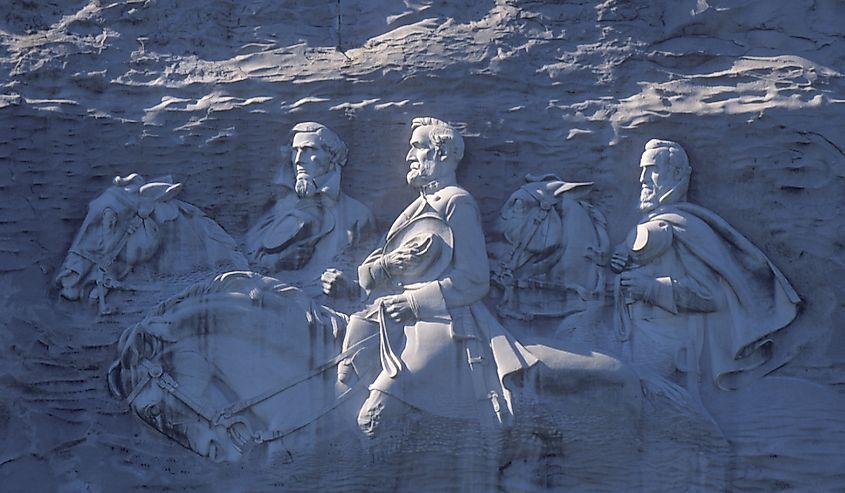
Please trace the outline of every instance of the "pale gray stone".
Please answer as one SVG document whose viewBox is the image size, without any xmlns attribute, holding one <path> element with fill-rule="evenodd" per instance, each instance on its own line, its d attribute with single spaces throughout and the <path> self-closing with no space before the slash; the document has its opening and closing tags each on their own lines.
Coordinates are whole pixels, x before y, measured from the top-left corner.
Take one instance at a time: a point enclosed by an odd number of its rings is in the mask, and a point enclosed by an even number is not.
<svg viewBox="0 0 845 493">
<path fill-rule="evenodd" d="M 139 175 L 134 173 L 124 178 L 115 176 L 113 185 L 89 204 L 87 214 L 56 277 L 61 296 L 70 300 L 88 299 L 98 304 L 100 314 L 109 314 L 115 309 L 107 304 L 106 297 L 112 290 L 134 290 L 133 281 L 137 283 L 142 275 L 161 283 L 179 283 L 179 277 L 191 274 L 207 275 L 212 272 L 246 267 L 246 260 L 237 250 L 235 241 L 216 224 L 195 207 L 174 198 L 182 189 L 182 183 L 173 183 L 169 177 L 156 179 L 148 183 Z M 145 289 L 158 289 L 154 284 Z"/>
<path fill-rule="evenodd" d="M 339 256 L 371 234 L 374 219 L 368 207 L 341 191 L 341 172 L 346 165 L 348 151 L 345 143 L 332 131 L 319 123 L 305 122 L 293 126 L 290 161 L 283 159 L 276 182 L 282 190 L 276 203 L 246 234 L 246 251 L 255 268 L 268 273 L 296 270 L 319 270 L 336 261 Z"/>
<path fill-rule="evenodd" d="M 495 0 L 415 3 L 355 0 L 301 2 L 14 0 L 0 4 L 0 116 L 6 123 L 0 146 L 0 489 L 4 491 L 604 491 L 838 491 L 845 482 L 843 399 L 845 285 L 843 191 L 845 137 L 842 31 L 845 5 L 834 0 L 644 0 L 573 2 Z M 130 170 L 148 178 L 171 175 L 168 185 L 184 183 L 179 195 L 244 245 L 246 233 L 275 202 L 282 187 L 272 182 L 290 153 L 288 132 L 297 122 L 320 121 L 343 138 L 350 152 L 340 189 L 372 210 L 380 234 L 418 194 L 404 185 L 410 118 L 433 114 L 462 131 L 466 151 L 456 179 L 477 202 L 483 231 L 495 242 L 499 210 L 528 174 L 593 185 L 578 199 L 604 214 L 609 245 L 622 244 L 640 221 L 637 163 L 648 140 L 657 137 L 683 145 L 694 168 L 686 200 L 719 218 L 773 264 L 803 301 L 787 326 L 775 331 L 770 362 L 734 389 L 715 388 L 711 372 L 694 393 L 685 373 L 656 371 L 641 383 L 650 366 L 637 357 L 635 323 L 626 342 L 615 329 L 613 289 L 568 318 L 498 319 L 540 362 L 509 380 L 514 420 L 502 433 L 482 433 L 479 424 L 417 412 L 387 440 L 363 439 L 356 418 L 368 393 L 362 390 L 301 431 L 230 456 L 222 446 L 213 456 L 238 462 L 211 462 L 156 431 L 109 391 L 106 379 L 121 333 L 136 325 L 153 329 L 157 302 L 176 307 L 163 318 L 195 330 L 192 313 L 220 317 L 207 337 L 161 343 L 220 361 L 282 378 L 272 363 L 280 343 L 263 354 L 253 334 L 289 329 L 291 341 L 305 341 L 303 330 L 334 318 L 322 309 L 352 314 L 363 307 L 356 297 L 324 298 L 321 285 L 355 281 L 355 269 L 380 240 L 375 234 L 327 265 L 287 272 L 265 287 L 260 276 L 231 276 L 230 305 L 201 304 L 202 289 L 178 302 L 172 299 L 188 285 L 215 286 L 213 270 L 161 276 L 146 262 L 121 280 L 133 290 L 111 290 L 105 297 L 111 315 L 63 298 L 55 280 L 91 201 Z M 328 373 L 319 398 L 275 405 L 248 419 L 254 431 L 273 429 L 261 423 L 279 409 L 312 414 L 345 389 Z M 197 395 L 215 406 L 273 388 L 257 377 L 240 395 Z M 332 327 L 326 347 L 301 369 L 343 351 Z M 194 393 L 221 368 L 190 377 L 173 376 Z M 179 360 L 173 372 L 205 367 L 204 357 Z M 671 327 L 705 312 L 679 311 L 667 319 Z M 257 317 L 254 328 L 225 309 L 229 305 Z M 300 306 L 285 326 L 275 308 Z M 223 327 L 238 328 L 243 338 L 224 336 Z M 197 420 L 195 437 L 213 438 Z M 618 274 L 602 269 L 611 289 Z M 438 247 L 422 241 L 417 250 L 434 252 Z M 499 298 L 481 300 L 494 312 Z M 762 279 L 778 278 L 766 267 Z M 257 308 L 253 298 L 272 302 Z M 216 379 L 207 388 L 226 388 Z"/>
</svg>

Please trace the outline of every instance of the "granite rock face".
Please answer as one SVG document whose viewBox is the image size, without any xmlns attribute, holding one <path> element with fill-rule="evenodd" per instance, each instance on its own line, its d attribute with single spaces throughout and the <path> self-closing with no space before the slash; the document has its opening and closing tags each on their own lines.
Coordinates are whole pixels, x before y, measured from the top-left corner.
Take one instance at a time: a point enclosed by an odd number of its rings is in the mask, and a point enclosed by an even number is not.
<svg viewBox="0 0 845 493">
<path fill-rule="evenodd" d="M 269 463 L 210 464 L 146 427 L 109 395 L 105 376 L 121 332 L 178 288 L 126 294 L 122 313 L 99 317 L 95 308 L 63 300 L 52 284 L 90 202 L 119 175 L 165 176 L 185 184 L 178 198 L 197 207 L 239 242 L 273 200 L 273 180 L 289 152 L 289 129 L 299 121 L 318 121 L 333 129 L 350 147 L 341 188 L 371 209 L 382 232 L 415 194 L 404 186 L 410 119 L 429 114 L 454 124 L 466 138 L 466 152 L 457 179 L 479 202 L 486 231 L 492 231 L 503 203 L 528 174 L 552 173 L 570 182 L 593 182 L 588 200 L 605 215 L 611 245 L 621 242 L 638 217 L 638 160 L 645 142 L 655 137 L 682 143 L 694 168 L 689 200 L 717 213 L 756 245 L 777 265 L 804 301 L 792 329 L 812 334 L 793 360 L 740 396 L 728 396 L 715 417 L 730 445 L 700 423 L 686 427 L 673 409 L 659 407 L 645 419 L 672 423 L 655 434 L 632 427 L 616 458 L 590 447 L 591 434 L 566 436 L 564 430 L 600 430 L 602 426 L 542 414 L 546 427 L 529 427 L 513 449 L 514 459 L 490 481 L 504 490 L 679 491 L 691 484 L 703 491 L 835 491 L 843 482 L 845 336 L 840 329 L 845 316 L 845 77 L 845 5 L 836 0 L 529 1 L 525 0 L 318 1 L 14 0 L 0 4 L 0 117 L 6 123 L 0 145 L 0 476 L 4 491 L 52 491 L 183 490 L 216 491 L 426 489 L 472 486 L 448 478 L 472 478 L 477 464 L 446 462 L 435 445 L 420 456 L 356 457 L 361 445 L 328 447 L 321 458 L 281 454 Z M 385 460 L 405 473 L 392 483 L 378 481 Z M 683 442 L 683 462 L 669 444 Z M 432 435 L 449 436 L 434 424 Z"/>
</svg>

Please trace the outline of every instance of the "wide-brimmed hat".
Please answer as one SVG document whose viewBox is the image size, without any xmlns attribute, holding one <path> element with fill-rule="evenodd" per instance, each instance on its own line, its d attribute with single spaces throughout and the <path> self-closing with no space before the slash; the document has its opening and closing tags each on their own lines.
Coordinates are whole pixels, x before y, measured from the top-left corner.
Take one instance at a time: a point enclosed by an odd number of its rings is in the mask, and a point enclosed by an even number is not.
<svg viewBox="0 0 845 493">
<path fill-rule="evenodd" d="M 454 249 L 454 237 L 450 226 L 436 213 L 431 212 L 422 214 L 414 218 L 403 228 L 388 241 L 383 250 L 384 255 L 402 249 L 417 251 L 420 258 L 419 263 L 412 268 L 393 275 L 393 280 L 406 288 L 412 288 L 416 284 L 431 282 L 440 278 L 446 271 L 451 263 Z"/>
</svg>

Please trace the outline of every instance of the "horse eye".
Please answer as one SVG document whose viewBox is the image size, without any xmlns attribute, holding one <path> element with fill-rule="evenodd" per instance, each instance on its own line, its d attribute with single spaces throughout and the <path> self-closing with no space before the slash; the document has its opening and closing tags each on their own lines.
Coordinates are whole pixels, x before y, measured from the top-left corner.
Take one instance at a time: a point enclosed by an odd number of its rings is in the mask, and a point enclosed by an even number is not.
<svg viewBox="0 0 845 493">
<path fill-rule="evenodd" d="M 157 404 L 152 404 L 148 406 L 147 406 L 145 410 L 145 412 L 149 417 L 154 418 L 160 415 L 161 411 L 160 406 Z"/>
</svg>

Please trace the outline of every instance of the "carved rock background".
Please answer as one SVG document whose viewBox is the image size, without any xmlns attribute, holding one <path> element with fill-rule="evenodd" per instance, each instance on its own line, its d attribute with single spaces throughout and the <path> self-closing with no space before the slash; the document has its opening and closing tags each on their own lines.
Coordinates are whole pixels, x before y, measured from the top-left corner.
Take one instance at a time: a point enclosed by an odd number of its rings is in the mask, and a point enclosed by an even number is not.
<svg viewBox="0 0 845 493">
<path fill-rule="evenodd" d="M 146 484 L 155 488 L 192 486 L 233 492 L 249 484 L 239 466 L 213 467 L 147 431 L 107 394 L 104 376 L 118 333 L 139 315 L 97 318 L 93 309 L 58 301 L 50 283 L 90 201 L 118 174 L 171 175 L 186 186 L 180 198 L 198 206 L 239 239 L 273 197 L 271 184 L 291 125 L 313 119 L 331 126 L 350 145 L 350 163 L 344 174 L 345 190 L 374 209 L 383 230 L 413 195 L 403 186 L 410 117 L 430 114 L 457 124 L 467 137 L 467 155 L 458 177 L 479 200 L 488 227 L 503 201 L 528 172 L 553 172 L 568 180 L 597 182 L 591 200 L 607 214 L 612 242 L 618 242 L 636 219 L 638 157 L 645 141 L 653 137 L 675 139 L 687 147 L 694 169 L 690 199 L 717 212 L 769 255 L 807 302 L 797 325 L 816 334 L 810 346 L 779 374 L 805 377 L 841 394 L 845 377 L 845 213 L 845 80 L 845 5 L 836 0 L 729 0 L 540 2 L 515 0 L 389 2 L 364 0 L 292 1 L 60 0 L 48 2 L 13 0 L 0 5 L 0 114 L 5 130 L 0 138 L 0 304 L 0 482 L 22 489 L 35 477 L 46 491 L 109 491 Z M 799 490 L 810 471 L 827 473 L 832 485 L 845 479 L 831 466 L 796 466 L 793 476 L 735 482 L 744 491 Z M 783 463 L 807 458 L 808 447 L 756 467 L 784 468 Z M 274 481 L 289 487 L 297 480 L 280 472 Z M 258 484 L 270 489 L 275 484 L 265 471 Z M 828 449 L 815 450 L 824 465 Z"/>
</svg>

